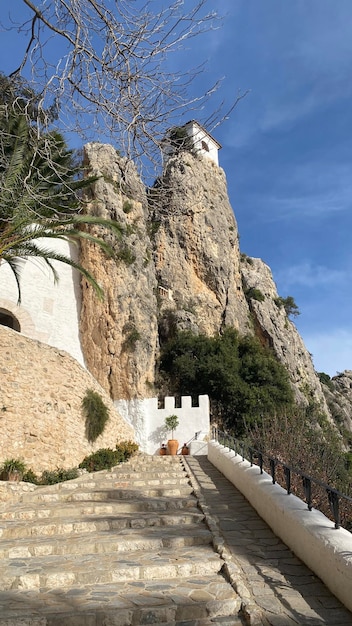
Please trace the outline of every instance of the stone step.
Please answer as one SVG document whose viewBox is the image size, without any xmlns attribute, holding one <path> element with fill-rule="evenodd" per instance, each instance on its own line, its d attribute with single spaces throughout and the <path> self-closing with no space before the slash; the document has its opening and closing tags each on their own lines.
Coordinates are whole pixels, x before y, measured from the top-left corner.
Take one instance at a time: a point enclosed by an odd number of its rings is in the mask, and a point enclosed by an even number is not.
<svg viewBox="0 0 352 626">
<path fill-rule="evenodd" d="M 188 485 L 177 487 L 172 486 L 163 488 L 134 487 L 120 485 L 120 487 L 112 488 L 103 488 L 99 489 L 97 485 L 93 490 L 89 489 L 40 491 L 31 492 L 31 498 L 26 498 L 26 502 L 30 501 L 34 502 L 77 501 L 104 500 L 133 499 L 137 496 L 145 498 L 165 498 L 184 497 L 193 493 L 192 487 Z"/>
<path fill-rule="evenodd" d="M 7 507 L 0 516 L 0 537 L 1 535 L 1 528 L 6 520 L 31 520 L 52 517 L 60 517 L 69 516 L 74 513 L 77 517 L 81 516 L 100 515 L 117 515 L 137 513 L 137 512 L 154 514 L 158 513 L 188 511 L 196 510 L 197 500 L 192 496 L 185 498 L 160 498 L 149 500 L 137 499 L 133 501 L 129 500 L 112 500 L 105 502 L 102 500 L 91 500 L 65 501 L 61 503 L 59 500 L 46 502 L 37 502 L 30 504 Z"/>
<path fill-rule="evenodd" d="M 3 559 L 0 574 L 0 586 L 1 590 L 26 589 L 69 589 L 73 586 L 80 586 L 119 583 L 129 581 L 152 580 L 170 578 L 180 578 L 194 576 L 208 576 L 219 572 L 222 566 L 222 561 L 218 554 L 214 552 L 211 546 L 193 546 L 189 547 L 180 547 L 176 551 L 168 548 L 161 548 L 157 552 L 145 553 L 140 551 L 121 553 L 33 557 L 29 559 L 23 558 Z"/>
<path fill-rule="evenodd" d="M 98 475 L 100 473 L 85 475 L 79 478 L 52 485 L 44 486 L 38 485 L 34 491 L 24 494 L 24 500 L 29 499 L 35 495 L 41 493 L 54 493 L 64 491 L 72 491 L 80 489 L 94 489 L 97 487 L 104 487 L 109 488 L 114 487 L 119 487 L 123 488 L 127 487 L 136 488 L 140 487 L 169 486 L 184 486 L 189 484 L 189 477 L 183 473 L 182 475 L 176 474 L 173 477 L 161 472 L 156 473 L 150 472 L 147 474 L 140 473 L 132 474 L 121 474 L 115 473 Z"/>
<path fill-rule="evenodd" d="M 212 537 L 208 529 L 202 525 L 198 527 L 191 525 L 184 525 L 180 527 L 158 527 L 139 530 L 130 529 L 114 531 L 110 529 L 92 532 L 85 530 L 85 534 L 81 534 L 77 528 L 72 534 L 49 534 L 45 536 L 39 528 L 39 534 L 21 538 L 17 538 L 15 544 L 13 539 L 4 540 L 0 542 L 0 559 L 30 558 L 45 555 L 100 554 L 120 553 L 134 551 L 157 551 L 164 548 L 177 550 L 181 547 L 207 545 L 211 543 Z"/>
<path fill-rule="evenodd" d="M 115 475 L 85 479 L 76 480 L 59 483 L 55 491 L 72 491 L 81 489 L 110 488 L 135 488 L 144 487 L 148 488 L 157 487 L 178 487 L 190 485 L 188 476 L 177 476 L 171 477 L 155 476 L 155 474 L 150 474 L 149 477 L 141 475 L 137 477 L 133 476 L 121 476 Z M 44 493 L 47 491 L 47 487 L 39 487 L 36 491 Z M 52 486 L 50 486 L 52 491 Z"/>
<path fill-rule="evenodd" d="M 143 581 L 111 584 L 107 585 L 88 585 L 83 588 L 72 587 L 66 590 L 45 591 L 41 593 L 36 590 L 0 592 L 0 626 L 92 626 L 102 625 L 111 626 L 139 626 L 145 624 L 164 624 L 164 626 L 192 625 L 207 626 L 218 622 L 224 626 L 235 626 L 243 624 L 237 616 L 241 606 L 241 600 L 220 573 L 215 575 L 185 577 L 181 580 L 165 578 L 161 581 Z"/>
<path fill-rule="evenodd" d="M 193 488 L 189 485 L 184 486 L 176 487 L 172 486 L 163 488 L 162 487 L 154 488 L 146 486 L 141 489 L 137 487 L 135 488 L 129 486 L 104 489 L 105 488 L 84 491 L 78 490 L 69 493 L 66 499 L 69 501 L 86 500 L 88 499 L 87 494 L 91 495 L 93 500 L 97 498 L 104 500 L 114 499 L 123 500 L 135 499 L 137 495 L 144 498 L 183 497 L 193 494 Z"/>
<path fill-rule="evenodd" d="M 199 509 L 181 458 L 138 456 L 127 463 L 107 471 L 84 474 L 75 480 L 51 486 L 37 487 L 34 492 L 27 493 L 18 505 L 6 505 L 0 518 L 0 626 L 140 626 L 144 624 L 163 624 L 167 626 L 210 626 L 217 623 L 226 626 L 240 625 L 241 600 L 221 573 L 223 560 L 213 549 L 212 536 Z"/>
<path fill-rule="evenodd" d="M 191 524 L 198 526 L 205 516 L 195 508 L 184 511 L 180 510 L 173 513 L 166 512 L 154 513 L 120 513 L 115 509 L 115 515 L 111 515 L 111 511 L 100 510 L 88 512 L 83 508 L 80 513 L 68 507 L 53 507 L 45 510 L 33 509 L 22 511 L 23 516 L 9 518 L 1 522 L 0 529 L 1 540 L 16 539 L 41 536 L 51 536 L 55 534 L 62 535 L 72 533 L 88 533 L 106 531 L 115 531 L 127 529 L 138 529 L 152 527 L 166 527 Z M 29 516 L 30 512 L 37 515 Z M 15 516 L 16 511 L 10 512 Z"/>
</svg>

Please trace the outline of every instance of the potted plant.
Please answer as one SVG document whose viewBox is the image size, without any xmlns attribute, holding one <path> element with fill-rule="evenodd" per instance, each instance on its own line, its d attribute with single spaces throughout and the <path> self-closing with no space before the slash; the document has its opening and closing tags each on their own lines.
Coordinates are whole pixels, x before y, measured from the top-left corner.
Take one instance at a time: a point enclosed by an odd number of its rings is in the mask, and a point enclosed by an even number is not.
<svg viewBox="0 0 352 626">
<path fill-rule="evenodd" d="M 171 415 L 165 418 L 165 426 L 167 431 L 171 431 L 172 435 L 171 439 L 168 440 L 167 446 L 169 455 L 176 455 L 178 448 L 178 441 L 174 437 L 174 431 L 179 424 L 179 420 L 177 415 Z"/>
<path fill-rule="evenodd" d="M 6 459 L 2 465 L 0 471 L 0 477 L 2 480 L 15 481 L 19 481 L 21 480 L 26 469 L 25 464 L 21 460 L 15 459 Z"/>
</svg>

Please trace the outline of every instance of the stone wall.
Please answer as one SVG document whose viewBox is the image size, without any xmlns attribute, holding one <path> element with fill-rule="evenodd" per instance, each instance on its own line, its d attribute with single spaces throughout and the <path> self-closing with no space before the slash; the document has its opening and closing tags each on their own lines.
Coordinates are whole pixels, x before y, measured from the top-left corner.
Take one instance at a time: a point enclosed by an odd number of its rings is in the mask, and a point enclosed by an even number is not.
<svg viewBox="0 0 352 626">
<path fill-rule="evenodd" d="M 37 474 L 46 469 L 67 468 L 77 466 L 86 455 L 103 447 L 114 447 L 118 441 L 130 439 L 134 440 L 134 430 L 118 413 L 111 400 L 89 372 L 84 369 L 75 359 L 65 352 L 25 337 L 10 329 L 0 326 L 0 433 L 0 463 L 9 458 L 20 458 Z M 104 431 L 93 444 L 88 443 L 85 433 L 85 418 L 82 412 L 81 403 L 88 387 L 100 393 L 109 410 L 109 418 Z"/>
</svg>

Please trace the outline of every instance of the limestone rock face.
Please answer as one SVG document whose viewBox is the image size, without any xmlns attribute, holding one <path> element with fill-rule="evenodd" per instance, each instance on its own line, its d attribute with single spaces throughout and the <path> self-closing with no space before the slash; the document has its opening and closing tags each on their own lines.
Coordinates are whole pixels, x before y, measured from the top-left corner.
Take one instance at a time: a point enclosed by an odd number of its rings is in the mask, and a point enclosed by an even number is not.
<svg viewBox="0 0 352 626">
<path fill-rule="evenodd" d="M 69 468 L 77 466 L 85 456 L 103 447 L 115 447 L 117 441 L 134 439 L 134 432 L 131 426 L 121 418 L 111 400 L 89 372 L 67 353 L 23 336 L 13 330 L 0 326 L 0 369 L 1 373 L 0 406 L 1 441 L 0 464 L 6 459 L 11 458 L 22 459 L 36 473 L 57 468 Z M 89 443 L 85 433 L 85 417 L 82 411 L 81 402 L 88 388 L 98 392 L 109 410 L 109 418 L 103 432 L 94 443 Z"/>
<path fill-rule="evenodd" d="M 228 197 L 224 171 L 209 159 L 183 151 L 169 159 L 162 176 L 148 191 L 142 184 L 133 165 L 116 153 L 112 146 L 88 144 L 85 149 L 87 173 L 101 177 L 94 184 L 86 206 L 91 213 L 116 219 L 125 228 L 122 240 L 116 244 L 118 260 L 108 260 L 100 251 L 83 245 L 81 262 L 97 277 L 105 292 L 105 301 L 100 303 L 93 292 L 83 284 L 81 326 L 82 343 L 87 366 L 113 399 L 141 398 L 154 395 L 153 383 L 160 342 L 165 341 L 177 329 L 212 335 L 227 326 L 235 327 L 241 334 L 256 333 L 264 344 L 270 346 L 288 371 L 298 400 L 306 404 L 312 400 L 329 415 L 325 398 L 310 356 L 295 326 L 288 318 L 284 308 L 277 305 L 278 294 L 269 268 L 260 260 L 240 255 L 237 225 Z M 263 294 L 262 302 L 255 298 L 255 289 Z"/>
<path fill-rule="evenodd" d="M 297 399 L 300 403 L 307 404 L 310 400 L 318 403 L 324 413 L 329 414 L 325 399 L 319 379 L 314 369 L 311 357 L 305 346 L 303 341 L 294 324 L 288 317 L 284 308 L 274 302 L 278 297 L 277 289 L 272 276 L 270 268 L 260 259 L 243 256 L 241 264 L 244 288 L 246 292 L 249 305 L 252 315 L 254 330 L 264 344 L 272 348 L 279 360 L 287 368 Z"/>
<path fill-rule="evenodd" d="M 243 332 L 248 328 L 248 309 L 242 288 L 237 225 L 228 198 L 224 172 L 210 160 L 184 152 L 170 159 L 159 184 L 150 195 L 151 221 L 151 230 L 154 234 L 154 255 L 161 308 L 174 310 L 177 327 L 209 334 L 218 332 L 225 326 L 232 326 Z"/>
<path fill-rule="evenodd" d="M 113 399 L 150 396 L 154 377 L 157 343 L 157 315 L 156 282 L 150 239 L 147 230 L 148 218 L 146 192 L 132 163 L 118 155 L 112 146 L 92 143 L 85 146 L 85 158 L 87 173 L 99 177 L 92 187 L 91 195 L 87 199 L 86 209 L 89 213 L 118 221 L 124 230 L 121 240 L 114 243 L 117 259 L 111 260 L 95 247 L 82 244 L 81 262 L 94 276 L 103 288 L 105 295 L 104 301 L 100 302 L 92 289 L 83 282 L 81 325 L 81 340 L 87 367 Z M 111 243 L 111 235 L 99 232 Z"/>
<path fill-rule="evenodd" d="M 337 425 L 346 429 L 352 433 L 352 370 L 345 370 L 332 378 L 327 384 L 323 384 L 322 387 L 332 416 Z"/>
</svg>

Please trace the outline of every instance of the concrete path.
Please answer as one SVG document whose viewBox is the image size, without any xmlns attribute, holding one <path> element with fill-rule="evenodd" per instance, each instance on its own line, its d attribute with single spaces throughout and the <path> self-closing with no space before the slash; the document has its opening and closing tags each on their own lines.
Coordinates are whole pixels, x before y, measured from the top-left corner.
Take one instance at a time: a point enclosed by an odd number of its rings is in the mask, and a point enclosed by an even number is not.
<svg viewBox="0 0 352 626">
<path fill-rule="evenodd" d="M 263 618 L 254 619 L 254 611 L 249 622 L 274 626 L 286 626 L 303 625 L 316 626 L 324 624 L 331 626 L 352 626 L 352 614 L 335 598 L 318 578 L 276 537 L 243 496 L 205 457 L 184 457 L 193 475 L 193 485 L 208 519 L 220 551 L 225 559 L 229 575 L 242 598 L 247 598 L 248 606 L 258 605 L 263 611 Z"/>
</svg>

